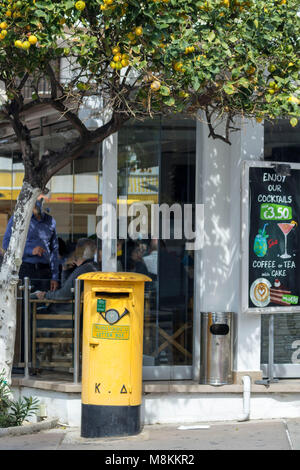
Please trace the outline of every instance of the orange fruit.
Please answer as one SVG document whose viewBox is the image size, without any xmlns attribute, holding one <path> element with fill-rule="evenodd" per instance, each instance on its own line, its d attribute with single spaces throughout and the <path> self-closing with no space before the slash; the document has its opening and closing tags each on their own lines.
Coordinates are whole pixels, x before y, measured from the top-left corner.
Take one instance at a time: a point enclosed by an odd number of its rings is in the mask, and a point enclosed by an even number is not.
<svg viewBox="0 0 300 470">
<path fill-rule="evenodd" d="M 36 44 L 38 40 L 36 36 L 34 35 L 30 35 L 28 38 L 28 42 L 32 45 L 35 45 Z"/>
<path fill-rule="evenodd" d="M 141 36 L 143 33 L 143 28 L 140 26 L 135 28 L 135 32 L 136 36 Z"/>
<path fill-rule="evenodd" d="M 82 0 L 80 0 L 75 3 L 75 8 L 80 11 L 83 11 L 84 10 L 86 5 L 84 1 Z"/>
<path fill-rule="evenodd" d="M 292 127 L 296 127 L 298 123 L 298 119 L 294 117 L 290 119 L 290 123 Z"/>
<path fill-rule="evenodd" d="M 151 89 L 154 91 L 158 91 L 160 89 L 161 85 L 159 81 L 157 80 L 156 80 L 152 82 L 151 85 Z"/>
<path fill-rule="evenodd" d="M 30 42 L 28 41 L 24 41 L 22 44 L 22 49 L 27 50 L 30 48 Z"/>
<path fill-rule="evenodd" d="M 113 60 L 115 62 L 120 62 L 121 58 L 121 54 L 118 53 L 114 55 Z"/>
</svg>

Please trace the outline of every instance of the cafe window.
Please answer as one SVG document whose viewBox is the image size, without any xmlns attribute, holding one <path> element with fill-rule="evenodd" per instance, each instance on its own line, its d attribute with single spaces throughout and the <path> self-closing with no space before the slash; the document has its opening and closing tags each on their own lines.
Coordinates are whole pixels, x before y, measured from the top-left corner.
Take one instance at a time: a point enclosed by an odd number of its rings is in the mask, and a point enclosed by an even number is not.
<svg viewBox="0 0 300 470">
<path fill-rule="evenodd" d="M 300 163 L 300 124 L 293 128 L 290 124 L 288 120 L 281 120 L 274 122 L 266 121 L 264 125 L 264 159 L 267 161 L 287 162 L 294 163 Z"/>
<path fill-rule="evenodd" d="M 300 377 L 300 314 L 287 313 L 274 315 L 274 365 L 276 369 L 276 375 L 279 377 Z M 294 163 L 300 163 L 300 124 L 293 128 L 290 124 L 288 120 L 280 120 L 276 122 L 270 122 L 266 121 L 264 127 L 264 159 L 267 161 Z M 268 315 L 262 315 L 261 322 L 262 331 L 261 334 L 261 364 L 268 364 L 268 345 L 269 341 L 268 332 Z M 300 226 L 300 214 L 295 214 L 294 219 L 298 218 L 298 223 Z"/>
<path fill-rule="evenodd" d="M 186 241 L 183 236 L 179 238 L 174 237 L 178 214 L 172 212 L 170 219 L 170 237 L 165 237 L 162 231 L 163 217 L 161 216 L 157 239 L 150 232 L 153 221 L 153 214 L 151 208 L 155 205 L 166 205 L 169 209 L 174 203 L 182 212 L 185 204 L 195 204 L 195 170 L 196 124 L 194 120 L 179 116 L 164 119 L 156 118 L 143 121 L 131 121 L 118 133 L 118 205 L 126 203 L 129 213 L 134 204 L 142 204 L 145 209 L 144 232 L 137 226 L 137 234 L 128 232 L 126 240 L 118 240 L 118 269 L 146 274 L 152 278 L 152 283 L 146 283 L 145 300 L 144 365 L 155 366 L 192 365 L 192 330 L 194 267 L 194 253 L 186 250 Z M 128 216 L 128 229 L 133 219 Z"/>
<path fill-rule="evenodd" d="M 53 216 L 56 222 L 58 236 L 67 247 L 69 253 L 74 247 L 78 239 L 82 237 L 91 237 L 96 239 L 96 213 L 97 207 L 101 201 L 102 173 L 102 162 L 101 145 L 96 145 L 85 151 L 76 161 L 68 164 L 50 179 L 47 185 L 50 191 L 50 196 L 45 205 L 46 210 Z M 24 166 L 19 152 L 11 150 L 10 152 L 0 152 L 0 241 L 2 247 L 2 242 L 8 220 L 12 214 L 23 182 L 24 174 Z M 72 131 L 67 131 L 62 134 L 55 134 L 39 139 L 34 139 L 33 144 L 36 150 L 40 148 L 51 149 L 61 148 L 72 135 Z"/>
</svg>

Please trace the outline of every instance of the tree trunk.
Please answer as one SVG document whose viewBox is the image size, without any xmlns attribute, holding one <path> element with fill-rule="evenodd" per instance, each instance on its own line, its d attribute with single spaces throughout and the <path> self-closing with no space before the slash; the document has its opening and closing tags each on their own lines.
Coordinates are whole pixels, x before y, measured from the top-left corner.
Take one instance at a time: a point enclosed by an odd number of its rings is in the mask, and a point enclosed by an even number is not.
<svg viewBox="0 0 300 470">
<path fill-rule="evenodd" d="M 10 385 L 11 381 L 11 374 L 14 354 L 16 327 L 16 291 L 19 271 L 21 264 L 29 226 L 33 209 L 37 198 L 41 193 L 40 188 L 33 188 L 29 183 L 24 182 L 16 204 L 13 216 L 14 218 L 9 246 L 5 253 L 0 273 L 0 371 L 4 371 L 7 380 Z"/>
</svg>

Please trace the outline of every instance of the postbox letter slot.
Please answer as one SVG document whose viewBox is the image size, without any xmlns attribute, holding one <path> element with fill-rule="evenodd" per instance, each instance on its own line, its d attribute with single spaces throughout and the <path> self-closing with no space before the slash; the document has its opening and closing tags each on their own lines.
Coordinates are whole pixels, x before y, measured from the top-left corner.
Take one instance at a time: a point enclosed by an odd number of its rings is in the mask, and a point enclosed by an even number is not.
<svg viewBox="0 0 300 470">
<path fill-rule="evenodd" d="M 95 296 L 98 297 L 102 297 L 115 299 L 122 298 L 129 298 L 130 294 L 129 292 L 106 292 L 100 291 L 102 292 L 95 292 Z"/>
</svg>

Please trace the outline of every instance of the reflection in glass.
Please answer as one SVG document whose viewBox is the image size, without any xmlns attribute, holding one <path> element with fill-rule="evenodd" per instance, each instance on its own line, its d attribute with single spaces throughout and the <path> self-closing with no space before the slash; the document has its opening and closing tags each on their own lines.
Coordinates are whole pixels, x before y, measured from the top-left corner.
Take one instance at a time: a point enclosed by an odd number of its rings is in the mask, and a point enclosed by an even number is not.
<svg viewBox="0 0 300 470">
<path fill-rule="evenodd" d="M 146 284 L 145 301 L 144 365 L 187 365 L 192 363 L 192 329 L 194 254 L 186 251 L 184 235 L 178 239 L 174 238 L 174 228 L 177 222 L 177 216 L 171 213 L 171 239 L 162 239 L 161 226 L 159 235 L 151 238 L 151 208 L 155 204 L 179 204 L 182 210 L 185 203 L 195 203 L 195 122 L 182 116 L 178 116 L 167 120 L 155 119 L 143 122 L 131 121 L 119 132 L 118 177 L 118 204 L 119 214 L 123 204 L 128 209 L 129 215 L 125 222 L 124 239 L 120 238 L 117 245 L 118 271 L 128 271 L 144 273 L 151 277 L 152 282 Z M 60 247 L 61 265 L 71 258 L 74 247 L 78 239 L 82 237 L 95 238 L 96 216 L 96 208 L 102 200 L 102 179 L 101 146 L 95 146 L 87 151 L 82 157 L 64 168 L 49 181 L 50 199 L 45 206 L 56 221 Z M 0 224 L 3 216 L 3 230 L 6 225 L 6 218 L 11 215 L 24 175 L 22 163 L 16 152 L 13 162 L 11 149 L 9 155 L 2 155 L 5 160 L 0 160 L 2 183 L 0 193 L 8 186 L 4 199 L 0 194 Z M 67 132 L 40 137 L 34 144 L 41 152 L 44 148 L 53 149 L 64 146 L 67 137 L 74 137 Z M 136 204 L 141 204 L 148 209 L 145 218 L 141 217 L 142 230 L 135 223 L 138 213 Z M 49 346 L 52 350 L 52 358 L 65 349 Z M 39 348 L 42 354 L 41 363 L 51 358 L 43 354 L 42 341 Z M 101 263 L 101 244 L 97 238 L 98 248 L 98 259 Z M 119 233 L 122 228 L 122 217 L 119 217 Z M 18 354 L 17 362 L 22 359 Z"/>
<path fill-rule="evenodd" d="M 159 119 L 147 120 L 143 123 L 131 122 L 119 132 L 118 180 L 119 216 L 122 211 L 122 205 L 127 204 L 128 220 L 126 240 L 118 240 L 118 261 L 123 270 L 143 273 L 151 277 L 152 283 L 146 283 L 145 298 L 144 365 L 178 365 L 191 364 L 192 358 L 193 267 L 193 253 L 186 252 L 184 238 L 175 239 L 174 230 L 177 216 L 171 210 L 170 231 L 171 239 L 164 239 L 162 231 L 162 215 L 158 235 L 154 238 L 152 229 L 154 222 L 151 207 L 155 204 L 179 205 L 183 215 L 183 204 L 195 202 L 195 122 L 179 117 L 163 121 Z M 138 203 L 148 209 L 145 214 L 143 208 L 138 209 Z M 139 217 L 139 224 L 133 221 Z"/>
<path fill-rule="evenodd" d="M 2 243 L 8 220 L 10 216 L 12 208 L 11 206 L 12 204 L 13 180 L 14 179 L 13 172 L 13 161 L 12 154 L 0 154 L 0 245 L 2 248 Z M 0 252 L 1 255 L 1 249 Z"/>
<path fill-rule="evenodd" d="M 299 157 L 300 153 L 300 124 L 293 128 L 290 124 L 288 120 L 279 120 L 275 122 L 266 121 L 264 125 L 264 158 L 266 161 L 289 162 L 299 163 L 300 161 Z"/>
<path fill-rule="evenodd" d="M 300 364 L 300 314 L 287 314 L 278 314 L 274 315 L 274 364 Z M 269 320 L 268 315 L 262 315 L 261 321 L 262 329 L 261 364 L 268 364 L 268 349 L 269 343 L 268 332 Z"/>
<path fill-rule="evenodd" d="M 61 273 L 63 264 L 72 261 L 72 254 L 78 239 L 84 237 L 96 238 L 96 210 L 101 199 L 102 183 L 101 146 L 96 145 L 90 149 L 75 162 L 70 163 L 57 173 L 47 184 L 50 191 L 44 207 L 55 219 L 59 244 L 60 267 Z M 36 343 L 37 349 L 36 364 L 39 369 L 57 369 L 70 371 L 70 364 L 72 364 L 72 353 L 73 343 L 71 326 L 64 330 L 62 321 L 55 319 L 52 333 L 43 331 L 44 325 L 38 325 L 33 332 L 34 323 L 30 323 L 30 336 L 33 341 L 33 334 L 40 337 Z M 0 160 L 0 240 L 2 246 L 2 239 L 5 232 L 8 220 L 12 213 L 23 182 L 24 174 L 24 169 L 21 157 L 17 150 L 7 149 L 4 145 Z M 24 302 L 21 297 L 22 292 L 18 291 L 17 325 L 14 367 L 21 367 L 24 360 Z M 42 152 L 45 148 L 53 150 L 63 147 L 67 139 L 75 137 L 67 131 L 61 134 L 49 135 L 33 140 L 34 149 Z M 37 314 L 41 314 L 37 305 Z M 34 353 L 31 345 L 30 353 Z M 75 268 L 70 263 L 70 269 Z M 54 339 L 61 336 L 63 339 Z"/>
</svg>

